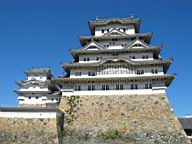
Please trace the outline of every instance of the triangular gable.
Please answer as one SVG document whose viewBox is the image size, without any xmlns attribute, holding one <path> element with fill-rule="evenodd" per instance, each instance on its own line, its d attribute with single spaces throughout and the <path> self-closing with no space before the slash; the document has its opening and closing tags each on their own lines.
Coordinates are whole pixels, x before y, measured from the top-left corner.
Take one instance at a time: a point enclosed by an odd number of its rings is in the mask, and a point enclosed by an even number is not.
<svg viewBox="0 0 192 144">
<path fill-rule="evenodd" d="M 100 45 L 96 42 L 95 41 L 91 41 L 91 42 L 84 46 L 81 50 L 103 50 L 104 48 L 104 47 Z"/>
<path fill-rule="evenodd" d="M 150 46 L 148 44 L 142 41 L 137 39 L 138 40 L 136 40 L 131 44 L 126 48 L 147 48 Z"/>
<path fill-rule="evenodd" d="M 126 34 L 116 29 L 112 29 L 112 30 L 105 34 L 103 35 L 106 36 L 126 36 Z"/>
</svg>

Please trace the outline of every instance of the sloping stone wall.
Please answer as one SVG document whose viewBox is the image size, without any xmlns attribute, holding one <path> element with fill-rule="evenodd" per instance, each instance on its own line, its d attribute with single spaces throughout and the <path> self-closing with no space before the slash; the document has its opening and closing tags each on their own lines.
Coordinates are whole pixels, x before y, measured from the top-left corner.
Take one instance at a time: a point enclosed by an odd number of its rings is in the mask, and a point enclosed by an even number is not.
<svg viewBox="0 0 192 144">
<path fill-rule="evenodd" d="M 0 144 L 59 144 L 58 133 L 59 130 L 60 132 L 60 129 L 58 129 L 58 124 L 57 126 L 58 121 L 55 119 L 32 119 L 12 118 L 0 118 Z"/>
<path fill-rule="evenodd" d="M 165 94 L 141 95 L 130 95 L 125 95 L 94 96 L 77 96 L 67 97 L 63 96 L 60 105 L 60 109 L 64 111 L 65 115 L 64 135 L 63 139 L 63 143 L 72 144 L 80 143 L 85 144 L 91 143 L 98 144 L 112 143 L 131 144 L 186 144 L 190 143 L 190 142 L 183 130 L 173 111 L 172 111 L 167 98 Z"/>
</svg>

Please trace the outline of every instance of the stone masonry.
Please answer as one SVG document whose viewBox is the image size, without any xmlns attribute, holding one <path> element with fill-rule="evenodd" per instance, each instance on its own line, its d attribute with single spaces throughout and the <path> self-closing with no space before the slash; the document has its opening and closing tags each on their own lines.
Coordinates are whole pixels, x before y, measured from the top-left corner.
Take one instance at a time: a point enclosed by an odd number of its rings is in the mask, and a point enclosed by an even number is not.
<svg viewBox="0 0 192 144">
<path fill-rule="evenodd" d="M 13 118 L 0 118 L 0 143 L 3 144 L 59 144 L 59 140 L 58 133 L 60 133 L 59 121 L 58 121 L 55 119 L 33 119 Z"/>
<path fill-rule="evenodd" d="M 125 95 L 94 96 L 72 96 L 72 98 L 63 96 L 60 107 L 65 113 L 65 119 L 64 134 L 63 143 L 72 144 L 80 143 L 85 144 L 90 144 L 88 143 L 97 144 L 113 143 L 130 144 L 189 144 L 190 142 L 183 130 L 180 124 L 172 110 L 168 102 L 168 100 L 165 94 L 141 95 L 130 95 Z"/>
</svg>

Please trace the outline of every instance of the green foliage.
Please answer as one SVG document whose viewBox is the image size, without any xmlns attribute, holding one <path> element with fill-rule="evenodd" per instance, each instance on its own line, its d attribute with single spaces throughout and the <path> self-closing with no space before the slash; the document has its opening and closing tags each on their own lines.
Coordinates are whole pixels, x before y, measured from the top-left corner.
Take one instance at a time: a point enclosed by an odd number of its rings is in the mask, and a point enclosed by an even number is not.
<svg viewBox="0 0 192 144">
<path fill-rule="evenodd" d="M 100 137 L 104 140 L 113 139 L 111 140 L 118 139 L 122 139 L 122 134 L 117 130 L 113 131 L 110 131 L 103 133 L 100 134 Z"/>
<path fill-rule="evenodd" d="M 72 125 L 75 119 L 76 119 L 75 114 L 77 111 L 77 106 L 79 102 L 79 96 L 69 96 L 71 97 L 66 97 L 67 101 L 67 103 L 69 107 L 70 108 L 66 109 L 64 113 L 65 113 L 65 118 L 64 116 L 65 122 L 66 124 L 71 125 Z"/>
</svg>

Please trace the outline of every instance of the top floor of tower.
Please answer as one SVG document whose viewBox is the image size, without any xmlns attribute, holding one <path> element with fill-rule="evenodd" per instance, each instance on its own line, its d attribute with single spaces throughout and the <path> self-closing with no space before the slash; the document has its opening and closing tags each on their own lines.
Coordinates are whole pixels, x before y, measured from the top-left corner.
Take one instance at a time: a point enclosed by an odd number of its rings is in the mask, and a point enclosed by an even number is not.
<svg viewBox="0 0 192 144">
<path fill-rule="evenodd" d="M 25 71 L 23 72 L 27 75 L 27 79 L 28 81 L 33 80 L 45 81 L 50 80 L 53 76 L 51 72 L 50 68 L 33 68 L 27 71 Z"/>
<path fill-rule="evenodd" d="M 140 26 L 141 20 L 139 18 L 135 19 L 129 17 L 127 18 L 121 18 L 103 19 L 96 19 L 96 21 L 89 21 L 89 27 L 92 35 L 95 36 L 103 36 L 108 33 L 112 32 L 117 34 L 117 33 L 134 34 L 139 33 Z"/>
</svg>

